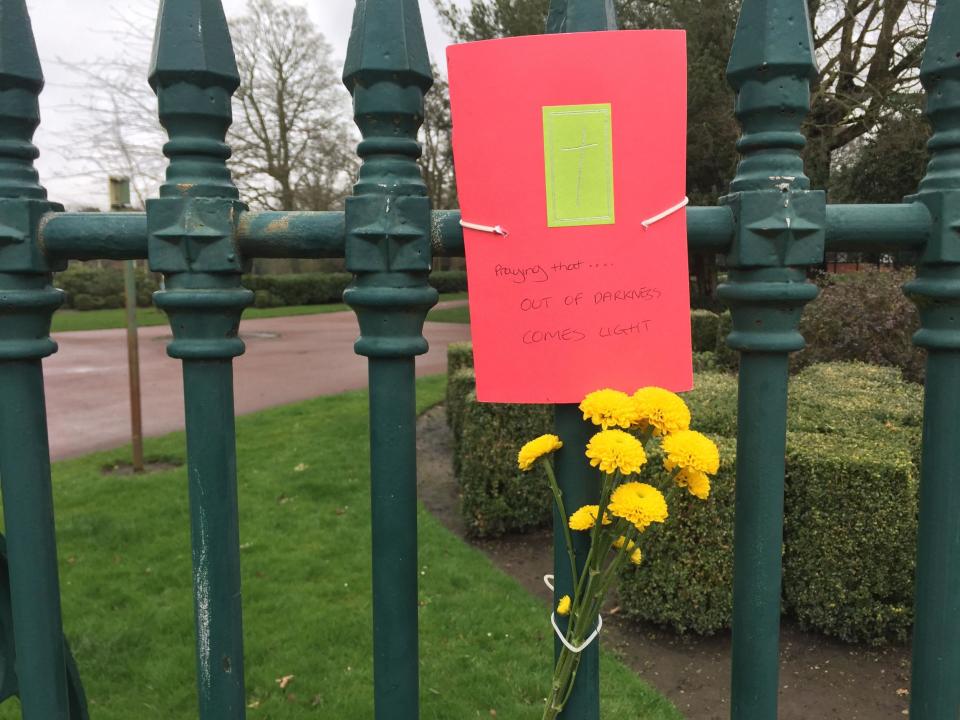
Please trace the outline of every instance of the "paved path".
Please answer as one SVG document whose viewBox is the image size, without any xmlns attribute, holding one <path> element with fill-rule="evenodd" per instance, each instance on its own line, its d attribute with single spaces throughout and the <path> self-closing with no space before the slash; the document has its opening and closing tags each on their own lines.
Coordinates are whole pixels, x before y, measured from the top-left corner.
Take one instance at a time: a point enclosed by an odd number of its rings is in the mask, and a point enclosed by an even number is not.
<svg viewBox="0 0 960 720">
<path fill-rule="evenodd" d="M 238 415 L 314 397 L 367 387 L 367 360 L 354 354 L 353 343 L 358 334 L 357 321 L 352 311 L 304 316 L 244 320 L 240 332 L 247 345 L 247 353 L 234 361 L 236 411 Z M 53 334 L 61 349 L 44 363 L 52 459 L 61 459 L 129 443 L 129 406 L 125 330 L 103 330 Z M 144 435 L 155 436 L 182 429 L 184 424 L 181 363 L 166 356 L 166 345 L 171 333 L 166 326 L 140 329 L 141 377 L 144 407 Z M 469 339 L 469 326 L 455 323 L 427 323 L 424 330 L 431 351 L 417 359 L 417 376 L 441 373 L 446 370 L 446 348 L 449 343 Z M 441 304 L 447 307 L 465 304 L 461 300 Z"/>
</svg>

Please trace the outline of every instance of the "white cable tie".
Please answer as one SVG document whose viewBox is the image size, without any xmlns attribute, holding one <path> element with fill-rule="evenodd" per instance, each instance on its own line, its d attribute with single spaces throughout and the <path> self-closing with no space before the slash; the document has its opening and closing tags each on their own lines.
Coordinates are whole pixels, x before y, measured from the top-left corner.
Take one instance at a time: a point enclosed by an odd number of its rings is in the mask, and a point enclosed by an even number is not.
<svg viewBox="0 0 960 720">
<path fill-rule="evenodd" d="M 593 633 L 579 646 L 574 646 L 568 642 L 560 630 L 556 622 L 555 613 L 551 613 L 551 623 L 557 636 L 568 650 L 575 654 L 579 654 L 591 644 L 593 640 L 597 638 L 602 628 L 602 616 L 598 614 L 598 623 Z"/>
<path fill-rule="evenodd" d="M 462 227 L 479 231 L 491 233 L 499 235 L 503 237 L 507 237 L 509 233 L 501 225 L 490 226 L 468 222 L 461 219 L 460 224 Z"/>
<path fill-rule="evenodd" d="M 578 647 L 574 646 L 566 640 L 565 636 L 561 632 L 556 622 L 555 613 L 551 613 L 551 623 L 558 637 L 565 646 L 574 654 L 578 654 L 591 644 L 591 643 L 599 634 L 602 627 L 602 616 L 598 615 L 598 623 L 594 632 Z M 554 575 L 548 574 L 543 576 L 543 582 L 552 592 L 554 589 Z"/>
<path fill-rule="evenodd" d="M 658 214 L 641 222 L 641 224 L 645 230 L 655 223 L 660 221 L 689 205 L 689 198 L 685 196 L 682 201 Z"/>
</svg>

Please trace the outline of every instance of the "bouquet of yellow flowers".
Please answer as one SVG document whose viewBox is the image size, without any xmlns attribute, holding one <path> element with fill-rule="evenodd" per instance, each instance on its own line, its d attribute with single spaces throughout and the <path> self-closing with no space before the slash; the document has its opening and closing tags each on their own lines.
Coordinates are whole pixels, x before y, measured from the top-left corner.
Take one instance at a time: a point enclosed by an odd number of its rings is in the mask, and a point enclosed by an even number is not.
<svg viewBox="0 0 960 720">
<path fill-rule="evenodd" d="M 542 719 L 552 720 L 563 710 L 572 689 L 582 651 L 599 635 L 600 611 L 607 593 L 623 566 L 641 563 L 643 535 L 653 523 L 664 523 L 669 515 L 669 500 L 684 489 L 703 501 L 710 496 L 710 477 L 719 469 L 719 453 L 715 444 L 703 434 L 690 429 L 690 412 L 683 400 L 673 392 L 649 386 L 630 394 L 606 388 L 589 394 L 579 406 L 584 418 L 602 428 L 588 442 L 585 455 L 600 472 L 600 504 L 580 507 L 568 516 L 549 456 L 563 445 L 556 435 L 543 435 L 525 444 L 517 456 L 520 469 L 527 472 L 537 464 L 543 465 L 561 517 L 569 518 L 563 529 L 575 589 L 573 598 L 565 594 L 558 602 L 555 615 L 568 616 L 567 633 L 561 633 L 552 615 L 552 623 L 563 644 Z M 591 533 L 590 547 L 581 574 L 576 571 L 571 531 Z M 663 458 L 662 469 L 648 466 L 648 452 L 652 443 L 659 444 Z"/>
</svg>

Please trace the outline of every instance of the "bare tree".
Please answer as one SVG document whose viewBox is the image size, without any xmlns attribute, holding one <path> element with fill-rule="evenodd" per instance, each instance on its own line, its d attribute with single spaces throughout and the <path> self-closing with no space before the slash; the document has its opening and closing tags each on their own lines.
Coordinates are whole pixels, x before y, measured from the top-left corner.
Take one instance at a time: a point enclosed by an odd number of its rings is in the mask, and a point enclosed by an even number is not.
<svg viewBox="0 0 960 720">
<path fill-rule="evenodd" d="M 903 106 L 902 98 L 917 92 L 918 72 L 934 2 L 930 0 L 807 0 L 811 18 L 819 75 L 813 86 L 810 115 L 806 125 L 808 143 L 806 152 L 807 170 L 815 187 L 828 187 L 832 155 L 859 138 L 871 135 Z M 615 0 L 621 27 L 679 27 L 687 29 L 690 60 L 689 182 L 698 202 L 708 202 L 724 189 L 736 164 L 732 138 L 737 134 L 729 92 L 722 80 L 740 0 Z M 470 0 L 467 8 L 452 0 L 433 0 L 451 34 L 461 42 L 542 31 L 549 0 Z"/>
<path fill-rule="evenodd" d="M 130 177 L 132 199 L 135 206 L 142 207 L 148 197 L 155 196 L 162 179 L 167 162 L 162 153 L 165 136 L 158 119 L 156 98 L 147 82 L 152 44 L 151 32 L 153 20 L 135 9 L 119 18 L 121 30 L 107 34 L 111 43 L 124 48 L 114 57 L 99 57 L 85 63 L 68 65 L 75 78 L 73 87 L 82 94 L 82 99 L 63 109 L 75 120 L 62 143 L 54 148 L 69 170 L 57 176 L 96 183 L 97 191 L 105 194 L 107 176 Z"/>
<path fill-rule="evenodd" d="M 828 187 L 833 153 L 857 139 L 873 133 L 902 106 L 902 99 L 919 91 L 918 73 L 934 3 L 930 0 L 808 0 L 811 16 L 815 18 L 814 32 L 819 72 L 811 100 L 811 113 L 807 123 L 808 147 L 806 154 L 808 173 L 816 186 Z"/>
<path fill-rule="evenodd" d="M 434 67 L 435 83 L 425 98 L 424 121 L 420 135 L 423 152 L 420 162 L 432 205 L 435 209 L 452 209 L 458 207 L 451 140 L 452 124 L 449 103 L 449 90 L 447 80 L 439 76 Z"/>
<path fill-rule="evenodd" d="M 354 136 L 348 112 L 348 96 L 340 83 L 331 56 L 331 47 L 312 23 L 305 9 L 272 0 L 250 0 L 246 14 L 231 23 L 242 88 L 236 93 L 235 120 L 229 136 L 234 150 L 232 168 L 249 201 L 264 208 L 290 210 L 302 209 L 323 210 L 336 206 L 347 193 L 358 163 L 352 150 Z"/>
<path fill-rule="evenodd" d="M 250 0 L 247 13 L 230 24 L 242 83 L 234 98 L 234 123 L 228 136 L 234 153 L 230 163 L 245 200 L 258 209 L 330 209 L 343 201 L 356 167 L 354 126 L 348 114 L 349 96 L 340 84 L 328 45 L 303 8 L 288 5 L 281 0 Z M 63 175 L 103 183 L 108 175 L 128 176 L 138 205 L 156 194 L 167 164 L 161 150 L 166 138 L 157 118 L 156 98 L 146 81 L 152 41 L 153 19 L 133 10 L 124 15 L 122 32 L 110 35 L 110 46 L 123 49 L 113 57 L 102 57 L 82 65 L 71 65 L 84 98 L 67 109 L 77 120 L 65 143 L 56 150 L 75 170 Z"/>
</svg>

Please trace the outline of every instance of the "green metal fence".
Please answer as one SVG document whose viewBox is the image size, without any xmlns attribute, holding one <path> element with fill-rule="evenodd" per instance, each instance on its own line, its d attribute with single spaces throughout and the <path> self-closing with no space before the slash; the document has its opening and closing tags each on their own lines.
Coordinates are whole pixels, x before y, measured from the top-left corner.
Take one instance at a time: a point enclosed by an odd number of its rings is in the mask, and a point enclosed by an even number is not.
<svg viewBox="0 0 960 720">
<path fill-rule="evenodd" d="M 245 717 L 232 361 L 245 350 L 237 326 L 252 294 L 241 286 L 241 273 L 250 259 L 344 257 L 355 279 L 344 296 L 360 320 L 356 352 L 369 358 L 373 551 L 374 694 L 377 720 L 409 720 L 418 717 L 414 358 L 427 350 L 421 327 L 438 294 L 427 284 L 432 256 L 461 256 L 464 246 L 456 212 L 432 212 L 419 168 L 417 134 L 432 79 L 417 0 L 358 0 L 344 76 L 363 138 L 358 150 L 364 164 L 345 213 L 256 213 L 244 206 L 226 165 L 232 94 L 240 83 L 220 0 L 162 0 L 150 81 L 159 99 L 159 117 L 169 136 L 167 180 L 144 214 L 73 215 L 48 199 L 33 165 L 42 76 L 24 0 L 0 0 L 0 465 L 7 546 L 0 584 L 9 576 L 9 595 L 0 592 L 0 698 L 17 693 L 26 720 L 59 720 L 86 717 L 78 677 L 63 638 L 41 360 L 58 349 L 49 336 L 50 319 L 62 299 L 51 278 L 72 259 L 146 259 L 167 281 L 155 301 L 170 317 L 174 337 L 167 350 L 183 364 L 191 509 L 199 718 L 211 720 Z M 787 356 L 804 345 L 797 328 L 802 308 L 817 294 L 805 271 L 823 261 L 825 250 L 916 250 L 917 278 L 904 289 L 919 306 L 923 325 L 914 342 L 928 351 L 910 716 L 923 720 L 956 720 L 960 707 L 960 178 L 960 1 L 938 2 L 921 72 L 933 126 L 932 159 L 917 194 L 895 205 L 826 206 L 824 192 L 810 188 L 799 152 L 815 69 L 805 0 L 744 0 L 728 71 L 743 129 L 737 174 L 721 206 L 688 208 L 689 243 L 693 251 L 724 254 L 731 274 L 719 291 L 734 316 L 729 345 L 740 352 L 732 696 L 733 719 L 770 720 L 777 711 Z M 614 29 L 616 17 L 610 0 L 552 0 L 547 30 L 552 32 Z M 599 717 L 597 644 L 584 659 L 565 719 L 594 720 Z M 558 456 L 559 481 L 575 506 L 589 501 L 585 460 L 572 450 Z M 572 406 L 558 406 L 555 423 L 568 448 L 580 447 L 589 432 Z M 570 580 L 558 545 L 557 592 L 569 592 Z"/>
</svg>

